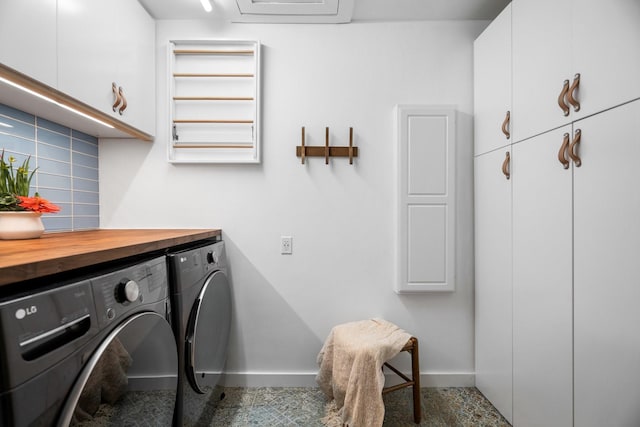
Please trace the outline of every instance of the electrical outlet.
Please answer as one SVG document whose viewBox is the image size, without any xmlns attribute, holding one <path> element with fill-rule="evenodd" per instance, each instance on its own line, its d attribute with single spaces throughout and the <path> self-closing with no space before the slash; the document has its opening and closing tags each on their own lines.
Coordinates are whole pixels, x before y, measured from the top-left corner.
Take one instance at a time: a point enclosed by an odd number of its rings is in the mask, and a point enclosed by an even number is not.
<svg viewBox="0 0 640 427">
<path fill-rule="evenodd" d="M 281 254 L 292 254 L 292 237 L 290 236 L 281 236 Z"/>
</svg>

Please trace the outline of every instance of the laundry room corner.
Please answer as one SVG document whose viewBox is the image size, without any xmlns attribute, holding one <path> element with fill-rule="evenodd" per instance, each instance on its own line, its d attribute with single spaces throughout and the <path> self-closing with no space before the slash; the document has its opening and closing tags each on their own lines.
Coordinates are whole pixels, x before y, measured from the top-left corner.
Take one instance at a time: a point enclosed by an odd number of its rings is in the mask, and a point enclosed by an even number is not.
<svg viewBox="0 0 640 427">
<path fill-rule="evenodd" d="M 101 228 L 158 227 L 220 227 L 227 244 L 233 303 L 233 319 L 227 367 L 230 381 L 243 385 L 315 385 L 316 355 L 333 325 L 353 320 L 382 316 L 417 335 L 421 343 L 421 367 L 425 385 L 473 385 L 473 314 L 471 229 L 472 225 L 472 185 L 469 167 L 472 151 L 472 41 L 486 25 L 485 21 L 394 22 L 340 25 L 228 24 L 216 27 L 202 21 L 161 20 L 157 22 L 157 123 L 168 123 L 167 42 L 177 39 L 207 39 L 258 40 L 262 47 L 262 155 L 260 164 L 171 164 L 167 160 L 170 126 L 161 125 L 153 144 L 114 140 L 100 146 L 100 176 Z M 460 117 L 457 161 L 465 171 L 459 178 L 458 248 L 455 292 L 400 296 L 393 290 L 396 278 L 396 140 L 394 128 L 394 109 L 397 104 L 455 105 Z M 331 145 L 347 145 L 351 126 L 359 154 L 350 165 L 348 158 L 331 158 L 327 166 L 322 158 L 307 158 L 304 165 L 294 151 L 304 125 L 309 145 L 324 145 L 325 127 L 329 127 Z M 281 236 L 292 236 L 292 254 L 281 254 Z M 383 50 L 387 59 L 379 61 Z"/>
</svg>

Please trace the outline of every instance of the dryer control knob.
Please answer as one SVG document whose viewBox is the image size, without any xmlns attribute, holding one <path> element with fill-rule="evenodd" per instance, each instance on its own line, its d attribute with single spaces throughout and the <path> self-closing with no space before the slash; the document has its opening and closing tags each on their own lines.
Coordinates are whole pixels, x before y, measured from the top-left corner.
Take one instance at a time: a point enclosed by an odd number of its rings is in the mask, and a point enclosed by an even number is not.
<svg viewBox="0 0 640 427">
<path fill-rule="evenodd" d="M 206 257 L 209 264 L 213 264 L 218 262 L 218 255 L 216 252 L 212 251 L 211 251 L 209 252 L 208 252 Z"/>
<path fill-rule="evenodd" d="M 126 302 L 132 302 L 137 300 L 139 296 L 140 292 L 139 286 L 134 280 L 123 279 L 118 285 L 116 292 L 116 300 L 121 303 Z"/>
</svg>

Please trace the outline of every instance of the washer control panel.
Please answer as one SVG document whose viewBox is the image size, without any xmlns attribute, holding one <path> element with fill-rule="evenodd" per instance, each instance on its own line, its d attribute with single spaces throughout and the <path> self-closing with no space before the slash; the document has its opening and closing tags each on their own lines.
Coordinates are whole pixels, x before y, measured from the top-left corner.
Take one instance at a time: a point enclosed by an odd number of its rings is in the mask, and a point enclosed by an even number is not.
<svg viewBox="0 0 640 427">
<path fill-rule="evenodd" d="M 164 257 L 159 257 L 148 261 L 102 275 L 91 279 L 95 301 L 98 320 L 101 326 L 111 322 L 125 315 L 133 309 L 142 305 L 162 301 L 168 297 L 166 263 Z"/>
</svg>

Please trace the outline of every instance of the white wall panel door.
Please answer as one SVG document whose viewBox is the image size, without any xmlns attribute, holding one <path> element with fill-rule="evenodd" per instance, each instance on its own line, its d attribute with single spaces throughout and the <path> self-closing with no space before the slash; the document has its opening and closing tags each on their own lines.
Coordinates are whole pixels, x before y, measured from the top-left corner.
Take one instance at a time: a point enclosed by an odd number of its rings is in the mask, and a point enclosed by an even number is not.
<svg viewBox="0 0 640 427">
<path fill-rule="evenodd" d="M 512 422 L 512 276 L 511 180 L 503 173 L 503 169 L 508 172 L 508 156 L 509 148 L 484 154 L 475 158 L 475 327 L 476 387 L 483 393 L 508 421 Z"/>
<path fill-rule="evenodd" d="M 455 256 L 455 110 L 422 106 L 397 106 L 397 123 L 399 152 L 398 172 L 399 180 L 398 255 L 398 275 L 397 292 L 416 292 L 436 290 L 454 290 Z"/>
<path fill-rule="evenodd" d="M 574 118 L 584 117 L 640 97 L 640 13 L 640 0 L 573 0 L 572 51 L 572 73 L 580 73 L 581 79 L 578 97 L 581 105 L 578 112 L 571 111 Z"/>
<path fill-rule="evenodd" d="M 557 157 L 565 133 L 570 133 L 571 127 L 567 126 L 512 145 L 513 216 L 513 423 L 519 426 L 572 426 L 572 221 L 572 178 L 570 169 L 564 169 Z"/>
<path fill-rule="evenodd" d="M 512 115 L 513 133 L 512 138 L 516 142 L 568 123 L 570 119 L 564 116 L 562 109 L 558 106 L 557 99 L 562 90 L 564 81 L 572 77 L 570 44 L 571 32 L 571 0 L 512 0 L 513 66 L 513 108 Z"/>
<path fill-rule="evenodd" d="M 474 132 L 475 154 L 478 155 L 509 144 L 510 138 L 502 129 L 510 133 L 511 96 L 511 5 L 509 4 L 501 13 L 474 42 Z"/>
<path fill-rule="evenodd" d="M 630 427 L 640 425 L 640 334 L 637 329 L 640 324 L 640 261 L 640 193 L 637 189 L 640 177 L 637 161 L 640 157 L 640 100 L 577 122 L 573 125 L 582 132 L 578 151 L 583 165 L 574 170 L 574 188 L 575 324 L 575 426 L 611 426 Z"/>
</svg>

